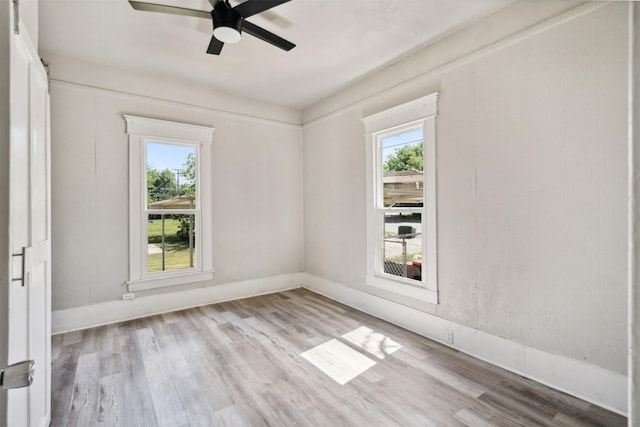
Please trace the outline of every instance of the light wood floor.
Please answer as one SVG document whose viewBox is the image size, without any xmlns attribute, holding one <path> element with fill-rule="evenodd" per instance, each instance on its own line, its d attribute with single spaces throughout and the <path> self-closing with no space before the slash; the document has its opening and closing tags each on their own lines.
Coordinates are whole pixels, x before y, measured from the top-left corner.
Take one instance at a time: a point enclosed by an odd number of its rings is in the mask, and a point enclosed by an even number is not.
<svg viewBox="0 0 640 427">
<path fill-rule="evenodd" d="M 357 426 L 527 426 L 546 425 L 569 426 L 625 426 L 625 418 L 485 363 L 434 342 L 305 290 L 298 290 L 213 305 L 54 336 L 53 343 L 52 426 Z M 344 385 L 340 385 L 300 354 L 332 339 L 376 364 Z M 364 326 L 402 348 L 381 359 L 346 340 L 341 336 Z"/>
</svg>

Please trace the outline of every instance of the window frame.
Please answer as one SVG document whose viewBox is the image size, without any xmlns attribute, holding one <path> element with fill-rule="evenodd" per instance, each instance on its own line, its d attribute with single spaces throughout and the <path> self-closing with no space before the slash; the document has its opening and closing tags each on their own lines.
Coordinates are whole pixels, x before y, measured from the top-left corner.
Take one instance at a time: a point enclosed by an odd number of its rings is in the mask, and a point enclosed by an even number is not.
<svg viewBox="0 0 640 427">
<path fill-rule="evenodd" d="M 128 291 L 133 292 L 205 281 L 213 278 L 212 235 L 212 199 L 211 190 L 212 136 L 215 128 L 129 115 L 124 115 L 126 123 L 126 131 L 129 137 L 129 203 L 130 219 L 129 270 Z M 195 214 L 195 249 L 196 255 L 195 266 L 187 269 L 152 272 L 148 272 L 148 234 L 148 215 L 157 212 L 147 207 L 147 157 L 146 152 L 148 143 L 154 143 L 194 147 L 196 151 L 196 206 L 194 210 L 172 209 L 162 210 L 163 214 Z"/>
<path fill-rule="evenodd" d="M 439 95 L 437 92 L 367 117 L 362 119 L 365 129 L 367 188 L 367 269 L 366 284 L 371 287 L 402 296 L 437 304 L 438 300 L 437 244 L 436 173 L 436 122 Z M 423 130 L 423 182 L 424 202 L 422 207 L 384 207 L 382 141 L 387 137 L 419 128 Z M 395 213 L 422 213 L 422 236 L 423 270 L 422 281 L 418 281 L 384 272 L 384 224 L 384 214 Z"/>
</svg>

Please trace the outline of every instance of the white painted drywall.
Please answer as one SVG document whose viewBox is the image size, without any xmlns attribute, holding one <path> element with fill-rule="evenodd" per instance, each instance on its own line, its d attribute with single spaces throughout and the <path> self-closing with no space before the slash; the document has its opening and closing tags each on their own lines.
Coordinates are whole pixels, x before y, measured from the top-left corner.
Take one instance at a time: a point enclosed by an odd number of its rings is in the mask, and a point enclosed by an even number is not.
<svg viewBox="0 0 640 427">
<path fill-rule="evenodd" d="M 38 16 L 39 12 L 38 4 L 40 0 L 19 0 L 19 11 L 20 19 L 24 25 L 31 40 L 31 41 L 36 49 L 38 48 L 39 22 Z"/>
<path fill-rule="evenodd" d="M 364 138 L 361 117 L 438 90 L 441 96 L 437 129 L 438 232 L 440 304 L 436 306 L 380 294 L 452 321 L 548 353 L 562 355 L 626 374 L 627 334 L 626 238 L 627 234 L 627 4 L 592 3 L 576 7 L 576 2 L 545 2 L 536 10 L 532 2 L 523 2 L 411 56 L 304 111 L 304 185 L 305 273 L 371 293 L 365 286 L 366 259 Z"/>
<path fill-rule="evenodd" d="M 128 278 L 128 141 L 122 114 L 131 114 L 215 127 L 213 149 L 214 237 L 214 279 L 210 282 L 186 287 L 210 286 L 301 272 L 302 268 L 302 194 L 301 129 L 294 113 L 275 106 L 272 110 L 259 103 L 245 102 L 250 115 L 237 113 L 244 105 L 239 99 L 226 112 L 224 103 L 214 97 L 200 100 L 194 95 L 188 105 L 183 99 L 159 99 L 168 94 L 180 92 L 182 83 L 150 81 L 139 84 L 137 95 L 98 87 L 129 88 L 142 78 L 116 70 L 106 70 L 87 64 L 76 64 L 85 72 L 82 83 L 74 82 L 65 59 L 50 57 L 53 81 L 51 85 L 52 153 L 53 310 L 60 310 L 118 300 L 126 290 L 125 282 Z M 175 291 L 175 288 L 138 293 L 137 297 Z M 187 95 L 195 90 L 186 88 Z"/>
</svg>

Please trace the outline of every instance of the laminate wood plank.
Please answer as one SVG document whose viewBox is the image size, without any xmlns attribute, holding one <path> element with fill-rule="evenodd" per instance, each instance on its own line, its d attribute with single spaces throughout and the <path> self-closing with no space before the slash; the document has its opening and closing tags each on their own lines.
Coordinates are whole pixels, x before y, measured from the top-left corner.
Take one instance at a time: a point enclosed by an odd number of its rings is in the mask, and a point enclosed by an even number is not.
<svg viewBox="0 0 640 427">
<path fill-rule="evenodd" d="M 502 427 L 520 427 L 523 425 L 521 422 L 517 421 L 509 414 L 504 414 L 493 411 L 492 407 L 481 402 L 473 401 L 463 409 L 454 415 L 459 420 L 465 424 L 472 426 L 474 426 L 477 418 L 479 423 L 485 423 Z"/>
<path fill-rule="evenodd" d="M 96 424 L 102 426 L 121 427 L 130 424 L 125 418 L 125 398 L 122 387 L 123 382 L 121 373 L 104 376 L 99 379 L 98 415 Z"/>
<path fill-rule="evenodd" d="M 309 402 L 316 407 L 329 408 L 329 411 L 323 411 L 323 415 L 331 421 L 327 425 L 353 425 L 354 420 L 349 421 L 353 415 L 358 413 L 358 409 L 354 404 L 354 399 L 349 396 L 346 390 L 320 372 L 311 365 L 303 362 L 297 352 L 292 352 L 275 340 L 270 340 L 270 337 L 263 336 L 257 338 L 263 343 L 265 348 L 270 352 L 278 367 L 288 373 L 286 384 L 299 390 L 292 395 L 305 402 Z M 359 414 L 361 420 L 374 416 L 371 413 Z M 369 419 L 367 425 L 376 425 L 377 423 L 370 424 L 375 420 Z M 339 411 L 334 411 L 333 408 L 343 408 Z"/>
<path fill-rule="evenodd" d="M 463 409 L 454 414 L 455 418 L 462 422 L 464 424 L 469 427 L 499 427 L 499 425 L 489 421 L 483 418 L 479 415 L 472 411 L 468 409 Z"/>
<path fill-rule="evenodd" d="M 565 414 L 559 413 L 553 418 L 553 423 L 555 427 L 579 427 L 585 425 L 579 420 L 571 417 Z"/>
<path fill-rule="evenodd" d="M 84 426 L 93 425 L 97 421 L 99 390 L 99 361 L 97 353 L 91 353 L 80 356 L 77 363 L 73 395 L 69 412 L 69 425 Z"/>
<path fill-rule="evenodd" d="M 125 399 L 125 418 L 131 426 L 142 425 L 150 427 L 158 426 L 158 422 L 154 405 L 136 335 L 135 325 L 131 323 L 124 327 L 119 328 L 119 346 L 121 357 L 121 370 L 122 388 Z"/>
<path fill-rule="evenodd" d="M 74 331 L 63 334 L 62 339 L 63 337 L 63 345 L 67 345 L 76 344 L 82 342 L 83 336 L 85 332 L 83 331 Z"/>
<path fill-rule="evenodd" d="M 187 388 L 180 384 L 178 390 L 183 400 L 187 405 L 190 416 L 193 420 L 195 414 L 195 418 L 209 425 L 214 425 L 213 414 L 222 409 L 232 405 L 233 401 L 225 391 L 226 387 L 217 372 L 224 368 L 221 363 L 221 358 L 219 354 L 210 350 L 202 336 L 199 334 L 195 336 L 186 337 L 182 335 L 176 339 L 180 346 L 183 356 L 193 372 L 185 381 Z"/>
<path fill-rule="evenodd" d="M 460 392 L 469 395 L 470 397 L 477 398 L 481 396 L 486 390 L 485 388 L 470 380 L 456 374 L 448 369 L 440 367 L 431 360 L 433 359 L 419 359 L 411 357 L 405 357 L 406 353 L 401 352 L 398 354 L 392 354 L 391 357 L 400 358 L 411 366 L 437 379 Z"/>
<path fill-rule="evenodd" d="M 626 418 L 474 358 L 304 289 L 295 290 L 206 306 L 55 336 L 52 341 L 52 426 L 249 426 L 420 426 L 623 426 Z M 349 350 L 370 358 L 375 364 L 343 385 L 339 384 L 304 358 L 301 354 L 331 340 L 341 343 Z M 393 349 L 384 346 L 391 341 L 395 343 Z M 371 356 L 382 349 L 381 357 Z"/>
<path fill-rule="evenodd" d="M 462 375 L 469 377 L 500 394 L 518 396 L 528 406 L 542 406 L 548 408 L 553 412 L 561 412 L 568 415 L 577 414 L 584 414 L 588 412 L 592 405 L 582 400 L 545 386 L 529 379 L 485 363 L 477 364 L 478 360 L 466 355 L 459 354 L 454 360 L 442 361 Z M 496 373 L 501 373 L 500 379 L 496 381 Z M 459 364 L 457 360 L 465 360 Z"/>
<path fill-rule="evenodd" d="M 491 409 L 503 412 L 509 412 L 509 418 L 525 425 L 551 426 L 553 418 L 556 414 L 549 411 L 539 412 L 537 408 L 533 408 L 515 399 L 511 396 L 496 393 L 492 390 L 481 395 L 478 399 L 487 404 Z"/>
<path fill-rule="evenodd" d="M 51 338 L 51 358 L 52 362 L 55 362 L 59 355 L 63 344 L 64 336 L 63 334 L 59 334 L 57 335 L 53 335 Z"/>
<path fill-rule="evenodd" d="M 172 333 L 168 327 L 168 324 L 164 320 L 163 315 L 160 314 L 152 316 L 146 318 L 146 327 L 150 328 L 153 332 L 154 336 L 158 338 L 168 336 Z"/>
<path fill-rule="evenodd" d="M 416 419 L 425 424 L 429 424 L 453 426 L 463 426 L 461 422 L 455 419 L 454 415 L 460 409 L 470 404 L 474 400 L 463 393 L 451 393 L 451 388 L 447 385 L 425 373 L 401 362 L 395 361 L 391 363 L 381 363 L 375 368 L 386 371 L 386 378 L 383 382 L 372 384 L 366 384 L 363 380 L 359 379 L 353 382 L 353 387 L 362 387 L 361 390 L 372 390 L 371 396 L 388 410 L 394 413 L 395 417 L 402 420 L 401 425 L 421 425 L 414 423 Z M 397 387 L 403 392 L 395 394 L 387 394 L 386 390 Z"/>
<path fill-rule="evenodd" d="M 337 315 L 339 316 L 347 314 L 350 311 L 354 311 L 353 309 L 334 300 L 332 300 L 314 293 L 309 292 L 305 290 L 300 289 L 296 289 L 291 291 L 297 298 L 301 298 L 305 301 L 307 301 L 316 305 L 321 306 L 328 310 L 332 315 Z"/>
<path fill-rule="evenodd" d="M 136 330 L 136 336 L 139 343 L 141 355 L 155 410 L 158 420 L 159 426 L 178 426 L 187 425 L 184 420 L 185 410 L 184 406 L 177 394 L 174 384 L 171 377 L 171 373 L 166 367 L 165 362 L 165 358 L 151 329 L 145 328 Z"/>
<path fill-rule="evenodd" d="M 249 426 L 266 427 L 270 425 L 264 417 L 248 405 L 235 405 L 233 406 L 227 407 L 216 412 L 213 417 L 213 422 L 212 426 L 233 427 L 245 427 Z"/>
<path fill-rule="evenodd" d="M 61 344 L 64 340 L 60 339 L 60 348 L 58 356 L 52 364 L 51 426 L 64 426 L 68 424 L 69 409 L 73 398 L 74 382 L 76 376 L 77 364 L 80 355 L 79 348 L 79 344 L 69 345 L 65 346 Z"/>
<path fill-rule="evenodd" d="M 202 312 L 204 312 L 206 316 L 213 320 L 215 324 L 220 325 L 228 322 L 228 320 L 221 314 L 225 311 L 219 308 L 218 305 L 209 305 L 201 307 Z"/>
<path fill-rule="evenodd" d="M 103 377 L 115 374 L 121 372 L 122 367 L 120 349 L 119 347 L 120 343 L 120 339 L 118 335 L 105 334 L 101 339 L 104 343 L 104 349 L 98 353 L 99 355 L 99 373 L 100 377 Z"/>
</svg>

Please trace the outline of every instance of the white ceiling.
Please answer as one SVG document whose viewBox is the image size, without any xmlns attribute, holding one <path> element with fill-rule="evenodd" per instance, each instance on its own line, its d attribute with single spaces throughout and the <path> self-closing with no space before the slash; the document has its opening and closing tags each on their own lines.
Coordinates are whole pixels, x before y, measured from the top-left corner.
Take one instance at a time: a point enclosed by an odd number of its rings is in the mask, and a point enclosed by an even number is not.
<svg viewBox="0 0 640 427">
<path fill-rule="evenodd" d="M 134 72 L 185 80 L 229 93 L 296 108 L 303 108 L 327 96 L 369 73 L 386 65 L 442 35 L 510 4 L 515 0 L 293 0 L 247 20 L 297 44 L 292 51 L 286 52 L 246 34 L 238 44 L 225 46 L 220 56 L 205 54 L 212 32 L 211 20 L 138 11 L 133 10 L 126 0 L 40 0 L 39 25 L 39 48 L 44 52 Z M 151 0 L 151 2 L 203 10 L 211 10 L 208 0 Z"/>
</svg>

